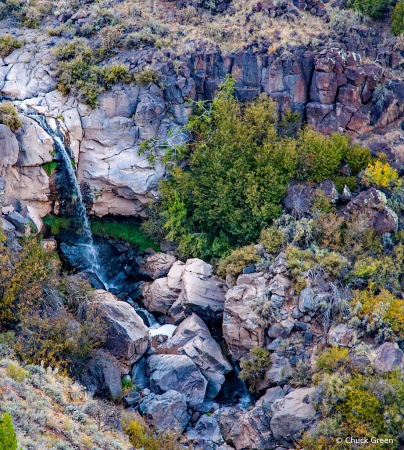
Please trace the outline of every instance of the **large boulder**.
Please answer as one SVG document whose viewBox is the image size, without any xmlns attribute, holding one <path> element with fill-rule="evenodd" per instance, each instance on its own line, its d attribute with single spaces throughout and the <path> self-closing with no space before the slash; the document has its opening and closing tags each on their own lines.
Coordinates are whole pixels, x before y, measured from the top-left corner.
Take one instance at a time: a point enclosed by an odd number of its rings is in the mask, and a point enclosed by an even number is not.
<svg viewBox="0 0 404 450">
<path fill-rule="evenodd" d="M 150 338 L 149 329 L 145 326 L 143 321 L 133 308 L 127 303 L 119 300 L 111 293 L 101 290 L 97 290 L 95 305 L 106 325 L 107 331 L 106 339 L 104 345 L 112 354 L 127 364 L 132 364 L 139 360 L 148 349 L 150 345 Z M 85 308 L 84 314 L 87 314 L 93 303 L 88 303 Z"/>
<path fill-rule="evenodd" d="M 347 204 L 344 210 L 345 214 L 351 216 L 356 216 L 360 214 L 364 215 L 368 221 L 368 227 L 374 230 L 377 234 L 392 233 L 398 230 L 398 219 L 397 215 L 387 204 L 386 196 L 380 191 L 374 188 L 371 188 L 360 193 L 352 200 Z"/>
<path fill-rule="evenodd" d="M 157 279 L 153 282 L 144 284 L 142 293 L 144 306 L 148 311 L 166 314 L 171 307 L 178 298 L 182 288 L 182 276 L 185 269 L 185 264 L 180 261 L 176 261 L 171 266 L 166 277 Z"/>
<path fill-rule="evenodd" d="M 234 287 L 227 292 L 223 320 L 223 335 L 233 358 L 238 361 L 244 357 L 252 348 L 259 346 L 263 346 L 265 342 L 265 334 L 267 327 L 266 321 L 261 316 L 257 308 L 257 298 L 261 293 L 259 288 L 251 285 L 242 285 Z"/>
<path fill-rule="evenodd" d="M 272 450 L 276 448 L 276 442 L 272 434 L 270 427 L 270 416 L 261 407 L 257 407 L 248 412 L 234 409 L 227 409 L 222 412 L 219 419 L 221 433 L 227 444 L 234 446 L 236 450 Z"/>
<path fill-rule="evenodd" d="M 376 357 L 374 363 L 376 372 L 383 373 L 392 372 L 396 368 L 402 371 L 404 367 L 403 358 L 404 354 L 402 350 L 395 343 L 391 342 L 385 342 L 376 349 Z"/>
<path fill-rule="evenodd" d="M 122 375 L 127 374 L 128 370 L 127 366 L 124 365 L 108 352 L 101 350 L 97 350 L 90 361 L 86 365 L 82 374 L 81 372 L 80 379 L 81 383 L 85 385 L 89 393 L 98 397 L 107 397 L 118 398 L 122 391 Z"/>
<path fill-rule="evenodd" d="M 274 436 L 278 440 L 285 439 L 286 441 L 293 442 L 300 438 L 303 431 L 307 430 L 314 421 L 316 412 L 312 404 L 315 388 L 301 388 L 293 391 L 281 399 L 275 400 L 271 407 L 273 413 L 270 427 Z"/>
<path fill-rule="evenodd" d="M 203 414 L 196 424 L 194 428 L 190 429 L 187 433 L 187 437 L 190 441 L 194 442 L 194 449 L 205 449 L 216 448 L 216 446 L 224 443 L 224 440 L 221 434 L 219 425 L 218 421 L 216 417 L 210 416 Z"/>
<path fill-rule="evenodd" d="M 5 175 L 8 171 L 18 160 L 19 148 L 18 142 L 16 137 L 9 127 L 3 124 L 0 124 L 0 176 Z"/>
<path fill-rule="evenodd" d="M 180 305 L 186 316 L 195 313 L 208 323 L 215 323 L 222 319 L 224 305 L 224 300 L 226 288 L 225 282 L 217 277 L 212 275 L 213 270 L 212 266 L 199 259 L 191 259 L 186 262 L 185 269 L 182 276 L 182 290 L 179 299 Z"/>
<path fill-rule="evenodd" d="M 182 434 L 190 418 L 189 414 L 187 412 L 186 396 L 174 390 L 169 390 L 161 395 L 152 393 L 144 398 L 140 401 L 139 410 L 146 419 L 157 431 L 161 431 L 171 429 L 178 429 Z"/>
<path fill-rule="evenodd" d="M 290 363 L 288 359 L 276 353 L 271 353 L 271 367 L 266 372 L 262 381 L 258 387 L 259 391 L 265 389 L 268 387 L 276 385 L 283 386 L 288 380 L 292 374 L 292 368 Z"/>
<path fill-rule="evenodd" d="M 151 389 L 156 393 L 160 394 L 172 389 L 185 395 L 187 401 L 192 408 L 201 404 L 205 397 L 207 382 L 197 367 L 191 359 L 184 355 L 152 355 L 147 361 Z"/>
<path fill-rule="evenodd" d="M 259 406 L 267 410 L 271 411 L 271 407 L 274 402 L 279 399 L 284 398 L 285 394 L 283 390 L 280 386 L 278 386 L 271 388 L 267 389 L 266 394 L 256 401 L 255 406 L 257 407 Z"/>
<path fill-rule="evenodd" d="M 151 255 L 147 256 L 141 264 L 140 263 L 139 269 L 142 273 L 147 275 L 154 279 L 165 277 L 176 260 L 176 257 L 170 254 L 158 252 Z"/>
<path fill-rule="evenodd" d="M 186 355 L 192 359 L 208 382 L 206 393 L 206 398 L 213 398 L 218 394 L 225 379 L 225 375 L 233 368 L 223 356 L 220 346 L 212 337 L 209 330 L 203 321 L 196 314 L 192 314 L 181 323 L 176 330 L 174 335 L 167 341 L 159 346 L 159 352 L 166 351 L 176 348 L 177 353 Z"/>
</svg>

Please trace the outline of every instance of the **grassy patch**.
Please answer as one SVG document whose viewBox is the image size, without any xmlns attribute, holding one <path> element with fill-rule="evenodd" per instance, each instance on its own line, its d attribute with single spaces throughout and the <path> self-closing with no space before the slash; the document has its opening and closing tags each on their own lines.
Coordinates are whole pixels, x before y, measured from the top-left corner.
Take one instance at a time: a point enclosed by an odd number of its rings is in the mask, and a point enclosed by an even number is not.
<svg viewBox="0 0 404 450">
<path fill-rule="evenodd" d="M 142 252 L 148 248 L 152 248 L 156 251 L 160 251 L 160 247 L 143 233 L 139 226 L 134 224 L 96 220 L 92 221 L 92 230 L 94 234 L 119 240 L 124 240 L 130 244 L 138 247 L 141 252 Z"/>
<path fill-rule="evenodd" d="M 70 222 L 68 218 L 57 217 L 52 215 L 47 215 L 43 218 L 43 222 L 51 227 L 51 234 L 54 235 L 59 234 L 60 230 L 62 229 L 67 230 L 70 226 Z"/>
</svg>

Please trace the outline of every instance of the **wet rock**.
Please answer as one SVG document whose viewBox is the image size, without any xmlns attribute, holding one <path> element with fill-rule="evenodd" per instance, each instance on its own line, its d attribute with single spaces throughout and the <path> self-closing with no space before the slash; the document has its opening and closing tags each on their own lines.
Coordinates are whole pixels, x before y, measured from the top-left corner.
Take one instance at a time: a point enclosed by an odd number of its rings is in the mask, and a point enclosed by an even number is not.
<svg viewBox="0 0 404 450">
<path fill-rule="evenodd" d="M 152 390 L 158 394 L 166 392 L 172 389 L 185 395 L 187 401 L 192 408 L 202 403 L 206 392 L 207 382 L 195 364 L 189 357 L 182 355 L 153 355 L 147 360 L 148 366 L 148 371 L 150 378 L 150 385 Z"/>
<path fill-rule="evenodd" d="M 146 358 L 143 356 L 140 360 L 135 363 L 132 367 L 130 374 L 135 387 L 138 389 L 144 389 L 149 387 L 149 378 L 147 372 L 147 365 Z"/>
<path fill-rule="evenodd" d="M 397 344 L 390 342 L 386 342 L 380 346 L 376 350 L 376 358 L 374 362 L 376 372 L 382 373 L 386 373 L 391 372 L 397 367 L 401 372 L 403 369 L 403 358 L 404 354 L 402 350 L 398 348 Z"/>
<path fill-rule="evenodd" d="M 190 416 L 187 412 L 187 402 L 186 396 L 175 390 L 168 390 L 168 391 L 160 395 L 152 393 L 142 399 L 139 406 L 139 410 L 149 423 L 151 425 L 158 431 L 162 431 L 172 429 L 179 429 L 180 432 L 183 432 L 190 419 Z"/>
<path fill-rule="evenodd" d="M 25 206 L 21 211 L 21 215 L 26 218 L 31 222 L 32 227 L 36 233 L 38 233 L 42 230 L 43 226 L 43 222 L 41 217 L 38 211 L 34 207 L 30 206 Z"/>
</svg>

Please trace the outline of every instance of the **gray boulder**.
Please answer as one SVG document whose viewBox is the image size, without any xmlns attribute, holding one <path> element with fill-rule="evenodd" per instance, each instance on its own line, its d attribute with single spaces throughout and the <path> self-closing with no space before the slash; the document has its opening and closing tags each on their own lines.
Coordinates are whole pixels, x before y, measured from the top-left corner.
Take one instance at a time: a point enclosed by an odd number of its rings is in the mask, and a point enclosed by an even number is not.
<svg viewBox="0 0 404 450">
<path fill-rule="evenodd" d="M 271 421 L 270 427 L 274 436 L 278 440 L 283 439 L 292 442 L 299 438 L 303 431 L 307 430 L 314 421 L 316 412 L 312 404 L 315 388 L 302 388 L 293 391 L 281 399 L 275 400 L 271 407 L 273 415 Z"/>
<path fill-rule="evenodd" d="M 396 368 L 402 371 L 403 369 L 403 358 L 404 354 L 402 350 L 395 343 L 391 342 L 385 342 L 376 349 L 376 358 L 374 362 L 376 372 L 383 373 L 391 372 Z"/>
<path fill-rule="evenodd" d="M 226 288 L 225 282 L 217 277 L 212 275 L 213 267 L 199 259 L 191 259 L 186 262 L 185 269 L 182 277 L 183 289 L 181 293 L 181 304 L 186 316 L 195 313 L 206 322 L 216 322 L 222 319 L 224 307 L 224 300 Z"/>
<path fill-rule="evenodd" d="M 268 336 L 272 338 L 286 338 L 291 332 L 294 326 L 294 323 L 286 319 L 278 323 L 273 324 L 269 329 L 268 332 Z"/>
<path fill-rule="evenodd" d="M 191 407 L 195 407 L 203 402 L 206 392 L 207 382 L 193 361 L 188 356 L 182 355 L 152 355 L 147 361 L 151 389 L 156 393 L 160 394 L 172 389 L 185 395 L 187 401 Z"/>
<path fill-rule="evenodd" d="M 139 406 L 139 410 L 146 419 L 157 431 L 161 431 L 171 429 L 177 429 L 182 433 L 189 421 L 190 416 L 187 412 L 187 403 L 185 395 L 182 394 L 174 390 L 169 390 L 161 395 L 152 393 L 142 399 Z"/>
<path fill-rule="evenodd" d="M 22 215 L 15 211 L 14 211 L 7 215 L 7 220 L 13 224 L 16 227 L 17 231 L 25 235 L 26 236 L 30 234 L 31 228 L 31 221 L 27 218 L 22 216 Z"/>
<path fill-rule="evenodd" d="M 146 257 L 142 263 L 140 264 L 139 268 L 142 273 L 147 275 L 154 279 L 165 277 L 176 260 L 175 256 L 165 253 L 158 252 Z"/>
<path fill-rule="evenodd" d="M 224 410 L 220 415 L 219 419 L 220 429 L 221 433 L 227 444 L 231 445 L 237 450 L 272 450 L 276 448 L 276 442 L 272 434 L 270 427 L 270 416 L 261 407 L 257 407 L 248 412 L 234 409 Z"/>
<path fill-rule="evenodd" d="M 271 365 L 270 369 L 266 371 L 265 375 L 263 380 L 258 387 L 259 391 L 265 389 L 268 387 L 276 385 L 283 386 L 287 382 L 289 378 L 292 374 L 292 368 L 290 363 L 288 359 L 275 353 L 271 353 Z"/>
<path fill-rule="evenodd" d="M 261 294 L 265 299 L 265 293 L 259 289 L 251 285 L 241 285 L 234 287 L 227 292 L 223 320 L 223 335 L 233 359 L 239 361 L 253 348 L 258 346 L 263 347 L 265 340 L 265 332 L 267 328 L 267 324 L 260 314 L 257 308 L 257 299 Z"/>
<path fill-rule="evenodd" d="M 104 346 L 115 356 L 127 364 L 132 364 L 140 359 L 150 346 L 150 337 L 149 330 L 144 324 L 142 319 L 128 303 L 119 300 L 111 293 L 101 290 L 96 290 L 96 296 L 95 307 L 100 313 L 107 326 L 107 334 Z M 88 314 L 92 304 L 88 302 L 85 306 L 83 314 Z"/>
<path fill-rule="evenodd" d="M 257 400 L 255 404 L 256 407 L 260 406 L 261 407 L 265 409 L 263 410 L 271 410 L 271 407 L 274 402 L 279 399 L 283 398 L 285 395 L 283 389 L 279 386 L 278 386 L 271 388 L 267 389 L 267 390 L 264 396 Z"/>
<path fill-rule="evenodd" d="M 314 308 L 313 293 L 311 286 L 308 286 L 302 290 L 299 297 L 299 310 L 302 312 L 306 312 L 311 310 Z"/>
<path fill-rule="evenodd" d="M 149 378 L 147 374 L 147 365 L 146 358 L 143 356 L 133 365 L 130 373 L 132 380 L 134 384 L 137 389 L 143 389 L 149 387 Z"/>
<path fill-rule="evenodd" d="M 215 449 L 217 445 L 220 445 L 224 443 L 224 440 L 221 434 L 219 424 L 217 419 L 218 418 L 206 415 L 202 415 L 196 424 L 194 428 L 190 429 L 187 433 L 187 437 L 189 440 L 194 442 L 194 448 L 203 450 L 213 448 L 211 449 Z"/>
</svg>

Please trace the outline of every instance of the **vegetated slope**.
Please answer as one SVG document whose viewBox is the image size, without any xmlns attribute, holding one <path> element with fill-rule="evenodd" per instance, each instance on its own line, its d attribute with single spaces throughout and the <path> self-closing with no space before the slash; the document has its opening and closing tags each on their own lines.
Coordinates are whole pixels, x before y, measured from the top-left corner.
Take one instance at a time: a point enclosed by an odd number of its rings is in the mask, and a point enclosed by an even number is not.
<svg viewBox="0 0 404 450">
<path fill-rule="evenodd" d="M 25 449 L 37 450 L 41 449 L 68 450 L 78 449 L 83 450 L 125 450 L 131 448 L 127 439 L 120 428 L 120 409 L 114 405 L 89 397 L 82 386 L 50 367 L 46 369 L 42 366 L 30 365 L 23 368 L 15 357 L 10 354 L 10 349 L 4 344 L 0 344 L 0 350 L 3 357 L 0 361 L 0 414 L 9 413 L 12 417 L 19 444 Z"/>
</svg>

